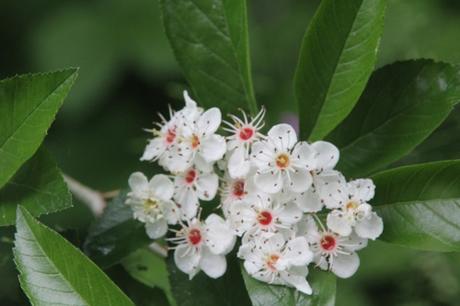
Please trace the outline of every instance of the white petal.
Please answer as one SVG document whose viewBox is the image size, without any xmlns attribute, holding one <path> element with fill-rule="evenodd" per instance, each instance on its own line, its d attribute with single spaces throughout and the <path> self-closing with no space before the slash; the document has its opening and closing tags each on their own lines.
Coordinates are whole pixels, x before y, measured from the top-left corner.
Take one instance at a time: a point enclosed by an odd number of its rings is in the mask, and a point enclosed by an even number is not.
<svg viewBox="0 0 460 306">
<path fill-rule="evenodd" d="M 180 218 L 180 211 L 176 204 L 172 201 L 167 201 L 163 203 L 163 210 L 164 216 L 169 225 L 170 224 L 173 225 L 177 223 L 179 218 Z"/>
<path fill-rule="evenodd" d="M 193 153 L 190 147 L 185 142 L 181 142 L 170 147 L 161 157 L 159 162 L 161 166 L 174 173 L 178 172 L 182 172 L 191 167 L 193 159 Z"/>
<path fill-rule="evenodd" d="M 276 156 L 273 147 L 269 143 L 265 142 L 256 142 L 252 145 L 251 156 L 251 160 L 255 167 L 262 171 L 269 169 L 275 168 L 274 161 Z"/>
<path fill-rule="evenodd" d="M 185 187 L 177 190 L 176 189 L 176 194 L 174 196 L 175 201 L 180 205 L 180 209 L 182 213 L 183 216 L 187 219 L 191 219 L 196 216 L 199 204 L 198 198 L 196 192 L 190 188 Z"/>
<path fill-rule="evenodd" d="M 310 243 L 316 243 L 320 240 L 321 236 L 319 232 L 318 227 L 313 217 L 309 215 L 306 215 L 297 225 L 297 231 L 298 235 L 302 235 L 306 237 L 307 241 Z"/>
<path fill-rule="evenodd" d="M 256 221 L 256 215 L 255 211 L 251 208 L 249 204 L 243 201 L 236 201 L 230 208 L 230 220 L 235 231 L 240 236 L 254 225 Z"/>
<path fill-rule="evenodd" d="M 184 90 L 183 92 L 183 96 L 185 101 L 185 107 L 186 107 L 191 109 L 197 106 L 196 102 L 190 97 L 188 92 L 186 91 L 188 90 Z"/>
<path fill-rule="evenodd" d="M 215 214 L 211 214 L 206 218 L 205 223 L 205 238 L 206 244 L 212 253 L 217 254 L 222 254 L 224 255 L 228 253 L 232 250 L 236 240 L 236 238 L 232 230 L 226 221 L 219 216 Z"/>
<path fill-rule="evenodd" d="M 368 240 L 360 237 L 355 233 L 354 232 L 349 236 L 348 236 L 344 243 L 344 249 L 347 251 L 355 251 L 360 250 L 366 247 L 368 243 Z"/>
<path fill-rule="evenodd" d="M 239 147 L 232 152 L 228 161 L 228 167 L 229 173 L 232 178 L 237 178 L 244 177 L 246 176 L 250 169 L 250 164 L 249 160 L 246 159 L 245 148 L 243 147 Z"/>
<path fill-rule="evenodd" d="M 297 144 L 294 148 L 292 152 L 292 156 L 295 158 L 295 162 L 298 166 L 307 168 L 308 170 L 312 170 L 315 166 L 315 152 L 310 145 L 306 142 L 302 141 Z"/>
<path fill-rule="evenodd" d="M 143 161 L 148 161 L 153 160 L 157 158 L 166 151 L 166 146 L 162 138 L 158 137 L 155 138 L 150 140 L 147 146 L 146 147 L 144 152 L 140 160 Z"/>
<path fill-rule="evenodd" d="M 327 226 L 333 231 L 343 236 L 347 236 L 351 234 L 352 230 L 352 226 L 351 225 L 343 213 L 336 210 L 335 210 L 331 212 L 330 212 L 327 217 Z"/>
<path fill-rule="evenodd" d="M 200 267 L 209 277 L 214 278 L 218 278 L 222 276 L 226 271 L 227 265 L 226 259 L 224 255 L 216 255 L 212 253 L 204 246 L 202 249 L 202 257 L 200 261 Z"/>
<path fill-rule="evenodd" d="M 146 223 L 145 228 L 146 226 L 146 232 L 148 236 L 152 239 L 156 239 L 161 237 L 165 235 L 167 231 L 168 228 L 166 220 L 162 218 L 152 223 Z"/>
<path fill-rule="evenodd" d="M 374 197 L 375 191 L 375 185 L 374 185 L 372 180 L 370 179 L 359 179 L 349 182 L 350 193 L 353 195 L 353 199 L 363 202 L 366 202 L 370 200 Z"/>
<path fill-rule="evenodd" d="M 215 196 L 217 192 L 218 188 L 218 176 L 214 173 L 202 173 L 204 174 L 200 174 L 197 178 L 196 185 L 197 194 L 199 199 L 207 201 L 212 200 Z"/>
<path fill-rule="evenodd" d="M 324 141 L 318 141 L 311 144 L 311 146 L 316 153 L 315 156 L 317 170 L 326 169 L 333 169 L 336 165 L 339 159 L 339 155 L 340 155 L 339 151 L 336 146 L 331 143 Z"/>
<path fill-rule="evenodd" d="M 197 129 L 200 134 L 204 136 L 205 135 L 210 135 L 214 134 L 217 130 L 221 123 L 221 113 L 219 109 L 215 107 L 213 107 L 204 112 L 199 118 L 197 122 Z"/>
<path fill-rule="evenodd" d="M 258 187 L 263 191 L 269 193 L 276 193 L 280 191 L 283 186 L 283 182 L 281 174 L 279 171 L 267 171 L 263 172 L 258 172 L 255 174 L 254 181 L 257 186 Z"/>
<path fill-rule="evenodd" d="M 174 185 L 167 176 L 162 174 L 158 174 L 153 177 L 149 182 L 149 186 L 153 193 L 153 196 L 160 199 L 164 201 L 170 200 L 172 198 L 174 191 Z"/>
<path fill-rule="evenodd" d="M 323 207 L 323 205 L 320 200 L 315 190 L 315 188 L 311 187 L 306 191 L 302 193 L 296 195 L 294 201 L 303 212 L 316 212 L 320 211 Z"/>
<path fill-rule="evenodd" d="M 204 159 L 201 154 L 196 154 L 194 160 L 194 164 L 196 169 L 200 170 L 200 171 L 208 173 L 213 171 L 214 162 L 208 162 L 205 160 Z M 218 160 L 218 162 L 222 161 L 223 160 Z"/>
<path fill-rule="evenodd" d="M 286 261 L 287 265 L 288 266 L 292 265 L 297 266 L 301 266 L 309 264 L 313 259 L 313 253 L 310 251 L 308 243 L 305 237 L 298 237 L 291 240 L 286 244 L 285 251 L 282 257 L 282 261 Z"/>
<path fill-rule="evenodd" d="M 280 276 L 285 282 L 289 284 L 295 288 L 299 291 L 305 294 L 310 295 L 312 294 L 312 289 L 308 282 L 307 281 L 305 276 L 301 276 L 294 273 L 282 272 Z"/>
<path fill-rule="evenodd" d="M 282 208 L 277 213 L 277 217 L 282 224 L 291 225 L 296 223 L 300 221 L 302 217 L 302 212 L 298 206 L 293 202 L 289 202 L 281 206 Z"/>
<path fill-rule="evenodd" d="M 274 126 L 268 131 L 267 135 L 270 139 L 276 146 L 279 150 L 283 151 L 287 151 L 292 149 L 297 142 L 297 136 L 295 131 L 293 127 L 287 124 L 279 124 Z"/>
<path fill-rule="evenodd" d="M 188 245 L 184 244 L 178 246 L 174 253 L 174 258 L 176 266 L 183 272 L 189 275 L 190 279 L 199 271 L 201 255 L 199 251 L 191 248 Z"/>
<path fill-rule="evenodd" d="M 355 228 L 356 234 L 361 237 L 364 238 L 375 240 L 376 238 L 380 236 L 383 231 L 383 222 L 381 218 L 374 212 L 373 212 L 367 217 L 362 219 L 356 223 Z"/>
<path fill-rule="evenodd" d="M 222 158 L 226 151 L 226 147 L 225 138 L 219 135 L 212 135 L 202 139 L 201 146 L 200 144 L 199 152 L 203 159 L 208 162 L 214 162 Z"/>
<path fill-rule="evenodd" d="M 313 183 L 318 196 L 320 200 L 327 208 L 332 209 L 336 208 L 341 207 L 347 203 L 348 199 L 348 190 L 345 178 L 337 171 L 325 171 L 319 175 L 315 175 L 313 179 Z"/>
<path fill-rule="evenodd" d="M 350 254 L 352 255 L 339 254 L 338 256 L 334 257 L 332 265 L 331 270 L 334 274 L 341 278 L 347 278 L 352 276 L 357 270 L 359 266 L 360 262 L 358 255 L 355 253 Z"/>
<path fill-rule="evenodd" d="M 290 171 L 289 174 L 290 181 L 289 182 L 289 188 L 293 191 L 298 193 L 303 192 L 307 190 L 311 187 L 313 181 L 312 177 L 310 173 L 307 169 L 303 168 L 298 168 L 294 170 L 296 171 Z"/>
<path fill-rule="evenodd" d="M 148 196 L 148 182 L 147 178 L 143 173 L 139 172 L 134 172 L 136 173 L 131 174 L 129 178 L 128 183 L 133 193 L 137 195 L 138 196 Z"/>
<path fill-rule="evenodd" d="M 260 238 L 260 241 L 258 241 L 263 248 L 269 253 L 276 253 L 281 251 L 286 242 L 285 239 L 282 234 L 278 233 L 277 234 L 269 233 L 263 233 Z"/>
</svg>

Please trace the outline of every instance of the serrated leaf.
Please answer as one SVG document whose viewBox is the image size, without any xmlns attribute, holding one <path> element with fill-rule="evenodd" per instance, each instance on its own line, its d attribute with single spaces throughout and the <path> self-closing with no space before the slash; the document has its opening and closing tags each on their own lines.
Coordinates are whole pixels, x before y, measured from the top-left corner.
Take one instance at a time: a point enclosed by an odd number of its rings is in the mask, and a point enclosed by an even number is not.
<svg viewBox="0 0 460 306">
<path fill-rule="evenodd" d="M 152 242 L 146 234 L 144 224 L 138 221 L 133 219 L 133 213 L 130 207 L 125 203 L 127 192 L 123 191 L 113 200 L 109 203 L 102 216 L 90 227 L 89 232 L 84 244 L 85 253 L 89 255 L 94 261 L 104 268 L 109 267 L 117 263 L 134 251 Z"/>
<path fill-rule="evenodd" d="M 48 130 L 77 76 L 77 69 L 69 69 L 50 73 L 22 75 L 0 81 L 0 188 L 4 186 L 25 161 L 31 157 L 39 147 Z"/>
<path fill-rule="evenodd" d="M 322 138 L 335 128 L 349 113 L 357 101 L 374 67 L 379 42 L 382 32 L 386 0 L 352 0 L 348 1 L 336 0 L 323 0 L 306 32 L 302 45 L 298 64 L 295 75 L 295 93 L 299 106 L 301 135 L 303 139 L 317 140 Z"/>
<path fill-rule="evenodd" d="M 397 168 L 379 173 L 372 177 L 376 186 L 376 194 L 372 202 L 374 208 L 384 221 L 384 231 L 380 239 L 397 244 L 422 250 L 443 251 L 460 251 L 460 160 L 454 160 L 422 164 Z"/>
<path fill-rule="evenodd" d="M 448 64 L 438 63 L 428 60 L 416 60 L 396 63 L 377 70 L 373 75 L 365 91 L 356 107 L 347 119 L 327 138 L 341 148 L 341 157 L 337 168 L 347 175 L 353 177 L 365 176 L 383 168 L 405 156 L 432 133 L 445 119 L 453 108 L 454 102 L 460 100 L 460 70 Z"/>
<path fill-rule="evenodd" d="M 232 306 L 236 305 L 241 306 L 250 306 L 251 304 L 248 295 L 244 286 L 236 254 L 234 252 L 227 255 L 227 271 L 223 276 L 217 279 L 210 278 L 201 271 L 190 281 L 188 275 L 180 271 L 174 263 L 173 256 L 168 256 L 167 265 L 173 294 L 178 306 L 194 306 L 198 305 L 203 306 Z"/>
<path fill-rule="evenodd" d="M 165 292 L 171 306 L 177 305 L 172 295 L 168 275 L 165 259 L 154 253 L 147 248 L 143 248 L 134 252 L 122 260 L 122 264 L 125 269 L 133 278 L 146 285 L 152 288 L 159 287 Z"/>
<path fill-rule="evenodd" d="M 68 305 L 115 306 L 134 305 L 124 293 L 92 262 L 81 252 L 57 233 L 35 220 L 25 208 L 19 206 L 17 212 L 15 243 L 14 255 L 16 264 L 20 272 L 20 282 L 22 288 L 33 305 Z"/>
<path fill-rule="evenodd" d="M 316 270 L 318 269 L 313 270 L 307 278 L 313 290 L 312 295 L 307 295 L 287 286 L 275 285 L 271 285 L 259 281 L 253 278 L 242 268 L 242 272 L 247 289 L 253 306 L 335 306 L 336 280 L 334 274 Z"/>
<path fill-rule="evenodd" d="M 198 102 L 207 107 L 218 106 L 222 108 L 224 114 L 229 111 L 234 112 L 239 107 L 248 109 L 254 114 L 257 109 L 253 91 L 250 70 L 246 5 L 246 0 L 218 0 L 214 1 L 202 0 L 161 0 L 162 12 L 166 33 L 169 39 L 176 57 L 194 91 Z"/>
<path fill-rule="evenodd" d="M 30 160 L 25 163 L 13 177 L 0 191 L 0 226 L 11 225 L 15 223 L 17 205 L 21 205 L 28 209 L 32 215 L 37 216 L 62 210 L 72 207 L 72 197 L 62 177 L 60 172 L 51 156 L 45 149 L 41 148 Z"/>
</svg>

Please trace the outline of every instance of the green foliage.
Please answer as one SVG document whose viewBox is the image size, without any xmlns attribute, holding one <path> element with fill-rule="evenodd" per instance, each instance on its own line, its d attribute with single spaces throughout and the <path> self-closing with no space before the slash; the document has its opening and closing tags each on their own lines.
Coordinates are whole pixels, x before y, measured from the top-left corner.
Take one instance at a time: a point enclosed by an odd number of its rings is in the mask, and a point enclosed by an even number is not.
<svg viewBox="0 0 460 306">
<path fill-rule="evenodd" d="M 126 196 L 127 192 L 121 192 L 114 200 L 109 203 L 102 216 L 96 220 L 94 224 L 90 227 L 89 232 L 84 245 L 84 250 L 96 263 L 105 268 L 109 267 L 117 263 L 134 251 L 146 245 L 151 242 L 145 232 L 144 224 L 133 219 L 131 208 L 125 204 Z"/>
<path fill-rule="evenodd" d="M 165 29 L 176 57 L 193 89 L 198 101 L 207 107 L 218 106 L 222 108 L 223 112 L 233 112 L 239 107 L 250 110 L 254 114 L 257 108 L 253 91 L 250 69 L 246 7 L 246 0 L 219 0 L 215 1 L 199 0 L 161 0 Z"/>
<path fill-rule="evenodd" d="M 33 155 L 39 147 L 50 126 L 77 76 L 77 69 L 69 69 L 52 73 L 23 75 L 0 81 L 0 188 L 4 186 L 25 161 Z"/>
<path fill-rule="evenodd" d="M 234 251 L 227 256 L 227 271 L 223 276 L 217 279 L 213 279 L 207 276 L 202 272 L 199 273 L 190 281 L 188 275 L 180 271 L 176 266 L 172 257 L 168 258 L 167 263 L 172 291 L 178 306 L 214 306 L 218 305 L 227 306 L 250 306 L 251 302 L 246 291 L 238 262 Z"/>
<path fill-rule="evenodd" d="M 164 259 L 147 248 L 143 248 L 134 252 L 122 260 L 122 265 L 131 276 L 140 282 L 151 288 L 159 287 L 164 291 L 171 306 L 177 305 L 172 295 L 171 288 L 169 282 L 167 267 Z"/>
<path fill-rule="evenodd" d="M 385 167 L 406 155 L 431 134 L 447 117 L 455 104 L 460 98 L 460 76 L 458 68 L 445 63 L 438 63 L 428 60 L 400 62 L 381 68 L 374 73 L 366 89 L 356 107 L 347 119 L 330 135 L 329 140 L 336 144 L 341 150 L 341 156 L 338 168 L 347 175 L 354 177 L 367 175 Z"/>
<path fill-rule="evenodd" d="M 54 231 L 36 221 L 26 209 L 18 206 L 17 215 L 17 232 L 15 236 L 15 245 L 14 254 L 16 263 L 20 273 L 20 280 L 21 286 L 33 305 L 92 305 L 96 306 L 103 305 L 134 305 L 129 299 L 101 270 L 70 243 Z"/>
<path fill-rule="evenodd" d="M 72 198 L 58 168 L 47 151 L 41 148 L 29 161 L 25 163 L 7 184 L 0 191 L 0 226 L 10 225 L 15 223 L 17 205 L 20 204 L 29 210 L 32 215 L 37 216 L 62 210 L 72 206 Z"/>
<path fill-rule="evenodd" d="M 373 69 L 375 64 L 379 41 L 382 34 L 386 0 L 353 0 L 349 1 L 333 0 L 323 0 L 306 32 L 301 48 L 299 61 L 295 76 L 295 93 L 299 104 L 301 136 L 313 140 L 321 139 L 336 127 L 350 112 L 360 96 Z"/>
<path fill-rule="evenodd" d="M 312 271 L 307 278 L 313 290 L 313 295 L 306 295 L 292 288 L 278 285 L 268 285 L 257 280 L 248 275 L 242 267 L 242 272 L 246 286 L 252 302 L 252 306 L 331 306 L 335 305 L 336 279 L 332 273 L 324 272 L 316 269 Z"/>
<path fill-rule="evenodd" d="M 460 161 L 444 161 L 396 168 L 377 174 L 372 177 L 376 186 L 376 195 L 372 202 L 377 212 L 384 220 L 384 232 L 380 239 L 405 246 L 423 250 L 444 251 L 460 251 L 460 226 L 458 220 L 460 220 Z"/>
</svg>

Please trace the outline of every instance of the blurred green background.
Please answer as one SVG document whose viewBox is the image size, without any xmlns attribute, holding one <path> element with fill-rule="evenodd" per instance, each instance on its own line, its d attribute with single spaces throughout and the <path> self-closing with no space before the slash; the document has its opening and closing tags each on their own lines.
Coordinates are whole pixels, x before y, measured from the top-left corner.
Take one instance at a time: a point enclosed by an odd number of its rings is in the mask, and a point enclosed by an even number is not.
<svg viewBox="0 0 460 306">
<path fill-rule="evenodd" d="M 181 92 L 187 85 L 173 56 L 162 28 L 158 4 L 155 0 L 76 0 L 1 0 L 0 5 L 0 78 L 20 73 L 54 70 L 70 66 L 80 66 L 80 75 L 45 142 L 65 173 L 96 189 L 106 191 L 125 187 L 127 178 L 131 172 L 138 170 L 150 173 L 154 171 L 152 165 L 138 161 L 148 136 L 143 130 L 159 117 L 155 113 L 165 111 L 168 104 L 181 105 Z M 360 253 L 362 266 L 353 279 L 338 282 L 337 306 L 399 305 L 460 305 L 460 255 L 419 252 L 377 242 Z M 301 38 L 319 1 L 271 0 L 248 0 L 249 9 L 250 39 L 254 83 L 258 101 L 269 109 L 269 123 L 292 119 L 296 109 L 292 92 L 292 79 Z M 399 60 L 414 58 L 430 58 L 460 64 L 460 0 L 389 0 L 384 32 L 377 67 Z M 460 158 L 460 112 L 455 110 L 443 126 L 419 148 L 398 164 L 453 158 Z M 15 272 L 10 256 L 12 229 L 2 229 L 0 235 L 0 305 L 27 305 L 19 289 Z M 64 232 L 67 238 L 77 244 L 81 243 L 92 217 L 84 207 L 76 202 L 75 208 L 44 220 Z M 116 269 L 111 273 L 128 293 L 137 284 L 122 271 Z M 144 288 L 142 297 L 135 298 L 143 305 L 163 305 L 149 298 L 149 288 Z"/>
</svg>

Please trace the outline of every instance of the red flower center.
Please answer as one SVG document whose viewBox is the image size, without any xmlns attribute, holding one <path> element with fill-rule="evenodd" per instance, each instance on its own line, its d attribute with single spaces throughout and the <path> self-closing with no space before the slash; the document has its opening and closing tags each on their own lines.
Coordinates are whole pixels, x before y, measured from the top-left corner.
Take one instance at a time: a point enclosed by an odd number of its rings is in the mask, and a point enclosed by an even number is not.
<svg viewBox="0 0 460 306">
<path fill-rule="evenodd" d="M 169 144 L 173 143 L 176 137 L 176 134 L 175 129 L 168 129 L 165 140 Z"/>
<path fill-rule="evenodd" d="M 240 198 L 244 196 L 245 192 L 245 184 L 244 180 L 238 180 L 234 182 L 232 191 L 234 196 L 238 198 Z"/>
<path fill-rule="evenodd" d="M 186 174 L 185 176 L 185 180 L 187 184 L 191 184 L 195 181 L 197 174 L 195 170 L 194 169 L 190 169 Z"/>
<path fill-rule="evenodd" d="M 240 130 L 239 135 L 240 139 L 246 141 L 250 139 L 251 139 L 254 134 L 254 129 L 249 127 L 245 127 Z"/>
<path fill-rule="evenodd" d="M 189 231 L 188 238 L 189 240 L 192 245 L 196 245 L 200 243 L 202 238 L 201 235 L 201 233 L 199 229 L 192 229 Z"/>
<path fill-rule="evenodd" d="M 336 246 L 337 242 L 335 237 L 331 235 L 326 235 L 324 236 L 323 236 L 320 243 L 322 248 L 327 251 L 329 251 L 333 250 Z"/>
<path fill-rule="evenodd" d="M 262 225 L 268 225 L 272 222 L 273 218 L 271 212 L 267 211 L 263 211 L 259 213 L 257 217 L 258 222 Z"/>
</svg>

